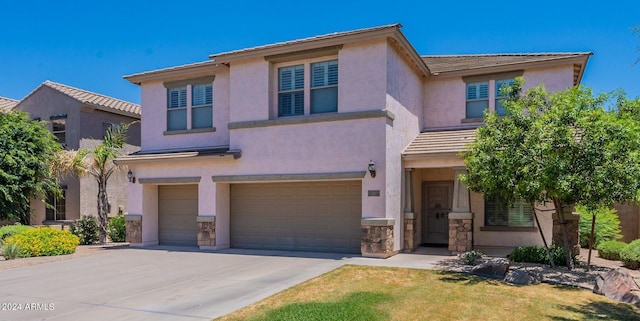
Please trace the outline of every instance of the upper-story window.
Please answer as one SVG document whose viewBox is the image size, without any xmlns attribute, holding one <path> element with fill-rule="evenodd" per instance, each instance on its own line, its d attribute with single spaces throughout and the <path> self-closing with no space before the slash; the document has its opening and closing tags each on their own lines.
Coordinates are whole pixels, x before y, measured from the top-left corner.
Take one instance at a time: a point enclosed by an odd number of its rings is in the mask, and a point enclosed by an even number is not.
<svg viewBox="0 0 640 321">
<path fill-rule="evenodd" d="M 212 127 L 212 106 L 213 96 L 211 83 L 204 84 L 192 85 L 192 128 L 195 129 Z"/>
<path fill-rule="evenodd" d="M 278 117 L 288 116 L 333 112 L 337 112 L 338 106 L 338 60 L 329 60 L 282 67 L 278 68 Z M 304 76 L 310 74 L 309 80 Z"/>
<path fill-rule="evenodd" d="M 475 83 L 468 83 L 466 86 L 466 118 L 482 118 L 484 110 L 489 108 L 489 82 L 477 82 Z"/>
<path fill-rule="evenodd" d="M 187 90 L 185 85 L 184 87 L 172 88 L 168 88 L 167 123 L 167 131 L 176 130 L 183 130 L 187 129 Z"/>
<path fill-rule="evenodd" d="M 66 147 L 66 122 L 67 114 L 61 114 L 59 115 L 50 116 L 50 120 L 52 124 L 52 132 L 57 139 L 58 143 Z"/>
<path fill-rule="evenodd" d="M 495 84 L 496 92 L 495 106 L 495 110 L 498 115 L 502 116 L 506 115 L 506 110 L 503 106 L 503 102 L 506 98 L 506 94 L 502 91 L 504 87 L 508 87 L 514 84 L 514 79 L 508 79 L 506 80 L 496 80 Z"/>
<path fill-rule="evenodd" d="M 485 110 L 495 111 L 498 115 L 503 116 L 507 113 L 502 104 L 506 98 L 502 90 L 503 87 L 513 85 L 515 77 L 522 76 L 524 71 L 513 71 L 504 73 L 462 77 L 465 84 L 466 107 L 465 116 L 467 122 L 472 121 L 481 121 Z"/>
<path fill-rule="evenodd" d="M 212 109 L 213 103 L 213 77 L 207 77 L 205 78 L 164 83 L 167 88 L 167 131 L 177 131 L 195 129 L 213 128 L 213 113 Z"/>
</svg>

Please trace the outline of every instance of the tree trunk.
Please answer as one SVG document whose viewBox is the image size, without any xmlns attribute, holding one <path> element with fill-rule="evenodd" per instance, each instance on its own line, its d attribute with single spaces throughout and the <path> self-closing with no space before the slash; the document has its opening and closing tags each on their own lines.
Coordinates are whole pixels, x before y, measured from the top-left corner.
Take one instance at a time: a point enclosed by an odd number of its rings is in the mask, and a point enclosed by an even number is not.
<svg viewBox="0 0 640 321">
<path fill-rule="evenodd" d="M 559 199 L 555 198 L 553 200 L 555 208 L 556 214 L 557 215 L 561 225 L 561 231 L 563 242 L 563 246 L 565 254 L 566 260 L 566 265 L 569 270 L 572 270 L 573 266 L 572 254 L 571 251 L 572 247 L 569 243 L 567 224 L 567 221 L 565 220 L 563 208 L 561 203 Z"/>
<path fill-rule="evenodd" d="M 541 226 L 539 222 L 536 210 L 534 205 L 532 204 L 528 204 L 531 206 L 536 223 L 546 251 L 550 264 L 553 268 L 555 268 L 555 264 L 545 237 L 544 236 Z"/>
<path fill-rule="evenodd" d="M 592 216 L 592 220 L 590 237 L 589 242 L 589 248 L 587 264 L 587 271 L 590 271 L 590 266 L 592 251 L 594 239 L 594 235 L 596 219 L 596 213 L 594 212 Z"/>
<path fill-rule="evenodd" d="M 107 186 L 106 181 L 100 178 L 97 180 L 98 182 L 97 209 L 98 209 L 99 233 L 99 240 L 100 244 L 106 244 L 107 231 L 108 217 L 108 209 L 109 205 L 108 203 Z"/>
</svg>

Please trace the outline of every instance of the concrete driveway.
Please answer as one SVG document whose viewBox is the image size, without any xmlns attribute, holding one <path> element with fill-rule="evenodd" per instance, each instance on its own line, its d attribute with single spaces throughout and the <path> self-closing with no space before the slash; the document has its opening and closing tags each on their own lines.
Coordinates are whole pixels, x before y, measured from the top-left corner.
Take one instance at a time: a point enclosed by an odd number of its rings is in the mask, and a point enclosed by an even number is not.
<svg viewBox="0 0 640 321">
<path fill-rule="evenodd" d="M 232 249 L 215 253 L 183 248 L 169 248 L 156 247 L 142 249 L 124 248 L 107 250 L 108 253 L 68 260 L 0 271 L 0 320 L 207 320 L 224 315 L 302 282 L 330 271 L 344 264 L 355 264 L 429 268 L 444 256 L 400 254 L 386 260 L 357 257 L 348 257 L 338 254 L 237 250 Z"/>
</svg>

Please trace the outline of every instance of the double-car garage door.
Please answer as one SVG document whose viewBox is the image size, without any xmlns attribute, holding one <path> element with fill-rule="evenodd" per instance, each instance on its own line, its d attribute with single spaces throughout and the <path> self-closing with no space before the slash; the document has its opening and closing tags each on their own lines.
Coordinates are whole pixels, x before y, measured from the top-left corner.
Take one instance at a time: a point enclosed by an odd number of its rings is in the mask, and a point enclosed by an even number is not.
<svg viewBox="0 0 640 321">
<path fill-rule="evenodd" d="M 237 248 L 337 252 L 360 253 L 361 181 L 328 181 L 324 182 L 237 184 L 231 185 L 231 246 Z"/>
<path fill-rule="evenodd" d="M 230 247 L 239 248 L 333 252 L 360 253 L 361 215 L 361 181 L 327 181 L 323 182 L 268 183 L 231 184 Z M 197 246 L 198 185 L 167 185 L 158 187 L 159 243 L 166 245 Z"/>
</svg>

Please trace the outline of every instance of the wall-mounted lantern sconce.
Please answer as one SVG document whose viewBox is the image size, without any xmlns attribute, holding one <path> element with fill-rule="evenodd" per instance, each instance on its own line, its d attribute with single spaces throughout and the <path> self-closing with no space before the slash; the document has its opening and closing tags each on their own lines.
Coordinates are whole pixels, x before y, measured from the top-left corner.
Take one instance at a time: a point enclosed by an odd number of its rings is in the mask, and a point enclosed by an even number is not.
<svg viewBox="0 0 640 321">
<path fill-rule="evenodd" d="M 130 168 L 127 174 L 127 177 L 130 183 L 135 183 L 136 178 L 135 177 L 132 171 L 131 170 Z"/>
<path fill-rule="evenodd" d="M 371 159 L 368 165 L 368 170 L 372 178 L 375 178 L 376 176 L 376 168 L 374 163 Z"/>
</svg>

